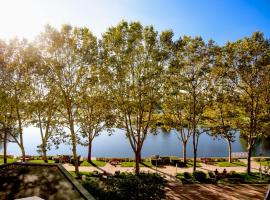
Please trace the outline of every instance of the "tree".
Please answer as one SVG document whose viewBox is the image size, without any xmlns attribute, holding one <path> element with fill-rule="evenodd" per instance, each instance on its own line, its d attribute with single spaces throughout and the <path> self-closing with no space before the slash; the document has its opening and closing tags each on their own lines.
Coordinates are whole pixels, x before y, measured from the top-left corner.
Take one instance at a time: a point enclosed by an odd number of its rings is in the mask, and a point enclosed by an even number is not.
<svg viewBox="0 0 270 200">
<path fill-rule="evenodd" d="M 32 117 L 31 123 L 39 128 L 41 137 L 41 145 L 38 146 L 40 152 L 41 151 L 44 162 L 48 162 L 47 154 L 47 150 L 51 149 L 52 144 L 55 144 L 57 148 L 59 144 L 64 141 L 64 132 L 59 122 L 60 121 L 58 112 L 57 107 L 55 88 L 53 85 L 47 85 L 47 79 L 46 68 L 45 70 L 41 68 L 36 69 L 33 76 L 32 80 L 31 105 L 29 106 L 31 111 L 31 119 Z"/>
<path fill-rule="evenodd" d="M 82 145 L 88 146 L 88 162 L 92 162 L 91 157 L 92 159 L 92 145 L 93 141 L 96 137 L 100 135 L 103 130 L 107 130 L 110 134 L 113 131 L 110 129 L 114 123 L 114 118 L 112 114 L 112 103 L 109 98 L 106 89 L 104 92 L 99 76 L 99 70 L 97 66 L 94 67 L 89 68 L 87 74 L 88 72 L 87 78 L 84 83 L 82 88 L 81 88 L 79 101 L 78 118 L 77 122 L 80 129 L 81 134 L 83 138 L 86 138 L 86 141 L 81 142 Z"/>
<path fill-rule="evenodd" d="M 231 84 L 227 77 L 226 70 L 222 65 L 216 66 L 212 69 L 211 75 L 212 79 L 212 97 L 211 102 L 207 106 L 203 115 L 203 124 L 204 126 L 211 136 L 224 138 L 228 144 L 228 160 L 230 164 L 232 161 L 231 152 L 232 154 L 232 142 L 234 142 L 236 134 L 238 130 L 235 123 L 235 119 L 237 119 L 239 115 L 238 108 L 233 104 L 238 100 L 238 95 L 234 92 L 234 88 Z"/>
<path fill-rule="evenodd" d="M 163 102 L 162 111 L 163 109 L 163 123 L 166 130 L 176 129 L 178 139 L 182 142 L 183 148 L 183 156 L 184 164 L 187 164 L 187 157 L 186 155 L 187 143 L 192 134 L 191 125 L 191 117 L 190 113 L 187 109 L 188 107 L 186 103 L 187 103 L 187 97 L 186 92 L 178 88 L 181 88 L 179 78 L 176 74 L 172 75 L 168 71 L 168 75 L 165 82 L 166 86 L 164 87 L 164 91 L 166 94 L 164 95 Z"/>
<path fill-rule="evenodd" d="M 9 102 L 10 106 L 14 109 L 14 115 L 16 119 L 17 123 L 16 124 L 18 131 L 11 135 L 20 148 L 22 153 L 22 160 L 25 161 L 25 152 L 23 140 L 23 127 L 27 126 L 29 119 L 28 101 L 30 86 L 31 70 L 35 67 L 37 67 L 34 53 L 35 51 L 34 47 L 25 40 L 19 41 L 15 39 L 11 41 L 7 46 L 4 55 L 4 67 L 2 68 L 1 79 L 2 88 L 6 93 L 9 98 Z"/>
<path fill-rule="evenodd" d="M 61 115 L 61 117 L 64 121 L 63 123 L 67 126 L 70 131 L 70 137 L 72 144 L 72 149 L 76 173 L 79 171 L 76 147 L 78 138 L 75 124 L 78 112 L 78 98 L 82 86 L 87 77 L 87 69 L 96 63 L 97 49 L 97 44 L 96 39 L 87 28 L 73 28 L 68 25 L 64 25 L 60 31 L 57 30 L 49 26 L 46 27 L 45 31 L 40 38 L 40 49 L 42 50 L 43 64 L 47 67 L 49 80 L 51 85 L 56 87 L 56 91 L 58 92 L 57 101 Z"/>
<path fill-rule="evenodd" d="M 201 122 L 201 118 L 206 106 L 210 99 L 210 92 L 209 90 L 211 83 L 208 77 L 211 68 L 214 64 L 215 58 L 214 54 L 216 46 L 215 46 L 213 41 L 211 41 L 207 44 L 199 37 L 193 38 L 185 36 L 174 43 L 174 53 L 172 61 L 169 67 L 171 77 L 174 81 L 172 85 L 175 85 L 176 90 L 174 90 L 184 98 L 184 102 L 182 111 L 185 111 L 187 117 L 190 121 L 190 128 L 192 133 L 193 147 L 194 160 L 193 165 L 193 171 L 196 171 L 197 152 L 198 146 L 198 141 L 201 130 L 198 128 Z"/>
<path fill-rule="evenodd" d="M 226 68 L 228 72 L 228 76 L 235 87 L 235 92 L 239 94 L 239 99 L 234 103 L 239 107 L 241 114 L 237 120 L 237 124 L 242 134 L 247 140 L 247 149 L 248 153 L 247 162 L 248 160 L 247 169 L 247 173 L 250 174 L 251 170 L 251 156 L 255 143 L 256 139 L 264 134 L 264 130 L 265 124 L 268 124 L 269 117 L 267 114 L 267 109 L 263 109 L 264 107 L 265 92 L 269 86 L 265 84 L 269 73 L 270 54 L 269 51 L 269 41 L 264 38 L 263 34 L 259 32 L 255 32 L 251 37 L 242 39 L 232 43 L 228 43 L 225 47 L 225 60 Z"/>
<path fill-rule="evenodd" d="M 3 152 L 4 164 L 8 163 L 7 162 L 7 143 L 10 142 L 15 142 L 12 138 L 12 136 L 16 136 L 18 135 L 18 131 L 16 128 L 16 120 L 14 116 L 14 110 L 10 103 L 10 100 L 6 93 L 4 91 L 0 91 L 0 136 L 0 144 L 3 144 Z"/>
<path fill-rule="evenodd" d="M 139 22 L 133 22 L 129 24 L 126 22 L 122 22 L 115 27 L 111 27 L 102 37 L 100 52 L 101 50 L 102 69 L 101 73 L 103 82 L 107 87 L 114 102 L 113 106 L 116 117 L 117 127 L 125 130 L 126 134 L 135 156 L 136 167 L 135 170 L 139 174 L 139 164 L 142 148 L 145 140 L 149 132 L 151 132 L 151 126 L 155 124 L 154 114 L 158 112 L 157 108 L 160 103 L 161 98 L 162 78 L 163 69 L 168 57 L 168 49 L 170 47 L 172 36 L 172 31 L 164 32 L 159 36 L 152 26 L 143 27 Z"/>
</svg>

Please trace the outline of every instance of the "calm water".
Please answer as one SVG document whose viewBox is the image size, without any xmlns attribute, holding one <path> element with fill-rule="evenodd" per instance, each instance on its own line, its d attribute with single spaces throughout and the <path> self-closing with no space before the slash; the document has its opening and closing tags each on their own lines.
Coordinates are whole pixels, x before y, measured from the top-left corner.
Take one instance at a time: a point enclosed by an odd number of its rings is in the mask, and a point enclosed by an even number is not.
<svg viewBox="0 0 270 200">
<path fill-rule="evenodd" d="M 112 136 L 110 136 L 105 132 L 94 140 L 92 154 L 95 157 L 133 157 L 134 155 L 128 141 L 125 136 L 124 131 L 116 130 Z M 156 135 L 150 134 L 146 140 L 142 152 L 142 156 L 145 157 L 153 155 L 160 155 L 167 156 L 169 155 L 182 156 L 182 145 L 175 132 L 165 133 L 160 131 L 160 133 Z M 202 134 L 199 139 L 198 152 L 199 157 L 209 156 L 218 157 L 227 156 L 227 144 L 225 140 L 219 139 L 214 139 L 206 134 Z M 24 142 L 26 154 L 34 155 L 38 155 L 37 148 L 36 148 L 41 142 L 39 131 L 39 129 L 32 127 L 24 128 Z M 257 155 L 261 154 L 270 156 L 270 142 L 265 140 L 259 141 L 253 155 Z M 239 132 L 236 137 L 236 141 L 232 145 L 232 152 L 241 152 L 246 151 L 245 149 L 246 143 L 244 139 L 240 137 Z M 71 145 L 63 144 L 57 149 L 53 149 L 48 152 L 49 155 L 64 154 L 71 154 Z M 21 154 L 17 144 L 12 143 L 8 145 L 8 154 L 19 155 Z M 86 158 L 87 155 L 87 147 L 78 146 L 78 153 Z M 187 157 L 193 157 L 192 148 L 192 142 L 190 138 L 187 148 Z"/>
</svg>

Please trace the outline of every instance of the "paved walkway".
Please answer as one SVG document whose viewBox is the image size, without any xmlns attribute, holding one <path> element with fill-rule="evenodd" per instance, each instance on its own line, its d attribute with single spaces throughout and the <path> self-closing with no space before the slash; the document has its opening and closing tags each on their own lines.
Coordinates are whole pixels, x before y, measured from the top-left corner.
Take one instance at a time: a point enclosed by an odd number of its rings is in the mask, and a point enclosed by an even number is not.
<svg viewBox="0 0 270 200">
<path fill-rule="evenodd" d="M 157 167 L 159 168 L 153 167 L 140 167 L 140 170 L 144 172 L 156 172 L 164 176 L 173 177 L 178 173 L 188 172 L 192 172 L 193 168 L 191 167 L 187 168 L 183 168 L 171 166 L 166 166 L 162 167 Z M 82 172 L 91 172 L 95 170 L 99 171 L 100 172 L 106 172 L 110 174 L 113 174 L 117 171 L 124 172 L 134 172 L 134 168 L 132 167 L 126 167 L 116 166 L 116 167 L 108 163 L 103 167 L 80 166 L 79 169 Z M 197 169 L 205 172 L 219 170 L 217 171 L 222 172 L 226 168 L 227 172 L 231 171 L 242 172 L 246 172 L 246 167 L 241 166 L 233 167 L 219 167 L 202 163 L 200 163 L 201 165 L 202 166 Z M 258 172 L 259 170 L 259 165 L 257 162 L 253 161 L 251 163 L 252 171 L 254 172 Z M 64 164 L 64 167 L 69 171 L 75 171 L 75 170 L 74 166 L 68 164 Z M 242 162 L 246 163 L 245 159 L 242 160 Z"/>
<path fill-rule="evenodd" d="M 198 184 L 180 185 L 173 182 L 169 182 L 165 189 L 166 193 L 166 200 L 223 200 L 251 200 L 264 199 L 269 185 L 263 184 L 250 184 L 252 185 L 244 184 L 224 185 L 202 184 Z"/>
</svg>

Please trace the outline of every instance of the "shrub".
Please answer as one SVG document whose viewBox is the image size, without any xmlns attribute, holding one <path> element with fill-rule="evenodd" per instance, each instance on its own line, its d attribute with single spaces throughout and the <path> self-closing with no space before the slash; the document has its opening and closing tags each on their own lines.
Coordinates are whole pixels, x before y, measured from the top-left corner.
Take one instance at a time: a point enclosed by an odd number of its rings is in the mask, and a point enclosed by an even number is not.
<svg viewBox="0 0 270 200">
<path fill-rule="evenodd" d="M 200 171 L 197 171 L 193 172 L 193 175 L 196 180 L 200 182 L 205 182 L 206 180 L 206 174 L 204 172 Z"/>
<path fill-rule="evenodd" d="M 230 171 L 228 175 L 229 178 L 241 178 L 241 175 L 238 173 L 234 171 Z"/>
<path fill-rule="evenodd" d="M 128 199 L 130 200 L 147 199 L 151 200 L 152 199 L 159 200 L 164 198 L 164 187 L 165 181 L 160 175 L 156 174 L 141 173 L 136 175 L 129 173 L 121 173 L 117 176 L 111 177 L 110 179 L 106 179 L 103 181 L 98 180 L 100 179 L 93 178 L 89 180 L 82 182 L 83 186 L 98 200 L 104 199 L 117 200 L 124 200 Z"/>
<path fill-rule="evenodd" d="M 192 175 L 188 172 L 184 172 L 183 175 L 185 179 L 191 179 L 192 177 Z"/>
<path fill-rule="evenodd" d="M 210 178 L 215 178 L 215 174 L 211 171 L 208 171 L 208 174 Z"/>
</svg>

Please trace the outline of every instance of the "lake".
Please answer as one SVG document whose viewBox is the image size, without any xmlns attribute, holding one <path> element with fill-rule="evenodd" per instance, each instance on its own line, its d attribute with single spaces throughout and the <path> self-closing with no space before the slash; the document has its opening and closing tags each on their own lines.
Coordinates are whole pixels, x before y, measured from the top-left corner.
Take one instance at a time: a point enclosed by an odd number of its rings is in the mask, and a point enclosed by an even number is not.
<svg viewBox="0 0 270 200">
<path fill-rule="evenodd" d="M 134 155 L 124 131 L 116 129 L 112 136 L 109 136 L 105 131 L 101 135 L 94 139 L 92 154 L 93 157 L 133 157 Z M 142 151 L 142 156 L 147 157 L 152 155 L 173 156 L 178 156 L 182 157 L 182 145 L 175 132 L 173 131 L 166 133 L 161 131 L 156 135 L 150 134 L 145 141 Z M 198 152 L 198 157 L 222 157 L 227 156 L 228 150 L 226 141 L 222 139 L 216 139 L 204 133 L 199 137 Z M 38 155 L 37 146 L 41 143 L 41 139 L 39 129 L 32 127 L 24 128 L 24 144 L 27 155 Z M 257 142 L 253 155 L 258 155 L 261 153 L 265 156 L 270 156 L 270 141 L 265 139 Z M 237 133 L 236 140 L 232 145 L 232 152 L 242 152 L 246 151 L 246 143 L 244 139 L 240 137 L 240 133 Z M 72 154 L 71 145 L 61 144 L 58 150 L 53 148 L 48 153 L 48 155 L 65 154 Z M 10 143 L 8 146 L 8 154 L 17 155 L 21 155 L 18 145 L 14 143 Z M 87 148 L 80 145 L 77 146 L 77 153 L 84 157 L 87 157 Z M 193 157 L 192 142 L 191 138 L 187 146 L 187 157 Z"/>
</svg>

